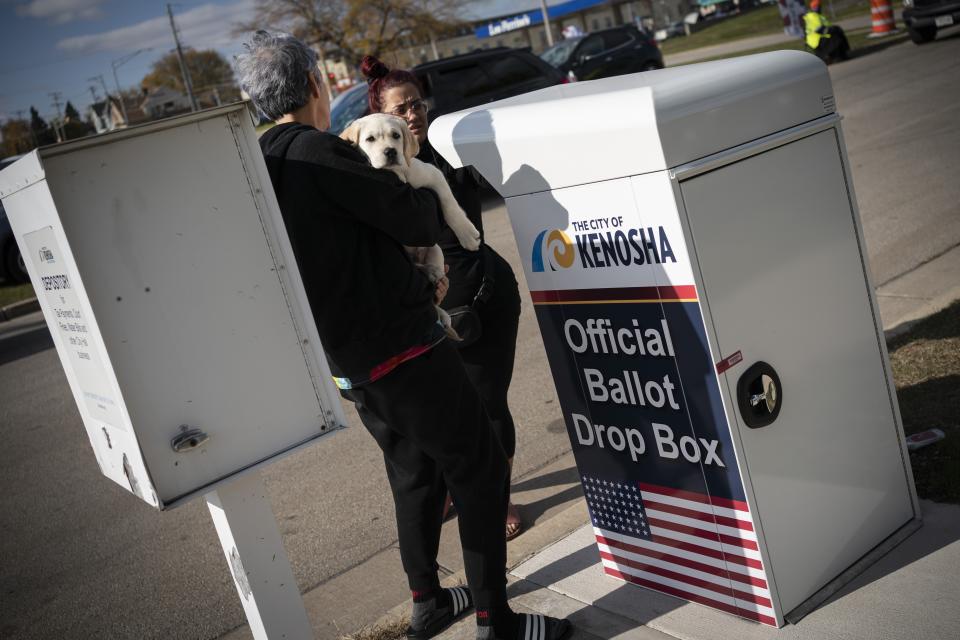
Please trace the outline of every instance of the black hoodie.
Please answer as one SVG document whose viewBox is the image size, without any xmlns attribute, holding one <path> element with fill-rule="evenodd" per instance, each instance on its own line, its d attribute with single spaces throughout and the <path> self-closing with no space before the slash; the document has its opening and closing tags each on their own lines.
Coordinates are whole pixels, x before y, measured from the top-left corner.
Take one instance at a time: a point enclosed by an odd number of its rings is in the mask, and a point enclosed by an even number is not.
<svg viewBox="0 0 960 640">
<path fill-rule="evenodd" d="M 371 168 L 363 154 L 339 138 L 303 124 L 280 124 L 261 135 L 260 144 L 323 345 L 335 376 L 363 382 L 374 367 L 412 347 L 434 341 L 437 317 L 433 302 L 434 288 L 408 256 L 403 246 L 428 246 L 437 243 L 441 229 L 440 207 L 432 190 L 411 188 L 390 171 Z"/>
</svg>

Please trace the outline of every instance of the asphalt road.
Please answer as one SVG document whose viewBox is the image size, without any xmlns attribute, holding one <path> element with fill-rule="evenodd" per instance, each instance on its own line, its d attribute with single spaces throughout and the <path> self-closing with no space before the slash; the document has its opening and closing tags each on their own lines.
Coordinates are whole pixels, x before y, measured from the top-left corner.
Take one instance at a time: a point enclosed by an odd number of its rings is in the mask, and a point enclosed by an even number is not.
<svg viewBox="0 0 960 640">
<path fill-rule="evenodd" d="M 60 365 L 43 325 L 34 317 L 0 325 L 0 562 L 0 638 L 213 638 L 244 622 L 243 613 L 205 505 L 200 500 L 164 514 L 152 510 L 100 475 Z M 960 35 L 954 34 L 927 46 L 899 45 L 831 67 L 876 284 L 887 282 L 960 243 L 960 182 L 955 177 L 960 158 Z M 306 590 L 344 571 L 396 542 L 393 514 L 379 452 L 348 407 L 352 428 L 271 466 L 264 475 L 300 589 Z M 525 300 L 511 400 L 518 426 L 517 478 L 562 455 L 569 448 L 529 300 Z M 489 242 L 510 259 L 519 278 L 522 271 L 503 209 L 493 209 L 485 218 Z"/>
</svg>

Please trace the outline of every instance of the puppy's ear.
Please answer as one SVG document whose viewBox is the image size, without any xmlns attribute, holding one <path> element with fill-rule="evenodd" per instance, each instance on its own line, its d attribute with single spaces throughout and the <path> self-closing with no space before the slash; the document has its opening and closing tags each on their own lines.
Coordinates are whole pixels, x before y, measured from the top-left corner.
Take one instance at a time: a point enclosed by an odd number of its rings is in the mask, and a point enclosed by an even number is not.
<svg viewBox="0 0 960 640">
<path fill-rule="evenodd" d="M 419 143 L 415 135 L 410 130 L 408 126 L 404 123 L 403 129 L 404 145 L 404 154 L 408 166 L 412 158 L 415 158 L 418 153 L 420 148 Z"/>
<path fill-rule="evenodd" d="M 359 146 L 359 141 L 361 128 L 359 122 L 355 120 L 340 134 L 340 138 L 349 142 L 355 146 Z"/>
</svg>

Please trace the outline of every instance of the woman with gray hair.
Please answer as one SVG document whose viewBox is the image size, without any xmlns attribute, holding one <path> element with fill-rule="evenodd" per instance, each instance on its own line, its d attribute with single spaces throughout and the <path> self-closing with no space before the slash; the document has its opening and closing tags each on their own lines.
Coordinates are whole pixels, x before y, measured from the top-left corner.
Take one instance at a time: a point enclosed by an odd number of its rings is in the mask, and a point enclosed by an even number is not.
<svg viewBox="0 0 960 640">
<path fill-rule="evenodd" d="M 371 168 L 362 153 L 340 138 L 323 132 L 329 125 L 329 101 L 313 50 L 292 36 L 258 31 L 238 62 L 242 85 L 258 109 L 278 123 L 259 139 L 321 340 L 342 395 L 355 403 L 362 421 L 390 427 L 370 431 L 382 449 L 394 497 L 401 558 L 415 602 L 408 637 L 420 639 L 435 635 L 476 604 L 480 640 L 510 640 L 530 633 L 529 624 L 540 624 L 540 640 L 558 638 L 567 621 L 519 616 L 508 608 L 506 596 L 506 552 L 507 458 L 492 430 L 479 395 L 469 381 L 460 358 L 437 321 L 434 305 L 446 292 L 446 282 L 435 288 L 410 259 L 403 247 L 436 245 L 441 229 L 439 205 L 432 191 L 410 187 L 391 172 Z M 459 527 L 469 590 L 440 588 L 436 561 L 445 493 L 432 480 L 441 473 L 460 510 Z M 437 542 L 425 553 L 423 537 Z"/>
</svg>

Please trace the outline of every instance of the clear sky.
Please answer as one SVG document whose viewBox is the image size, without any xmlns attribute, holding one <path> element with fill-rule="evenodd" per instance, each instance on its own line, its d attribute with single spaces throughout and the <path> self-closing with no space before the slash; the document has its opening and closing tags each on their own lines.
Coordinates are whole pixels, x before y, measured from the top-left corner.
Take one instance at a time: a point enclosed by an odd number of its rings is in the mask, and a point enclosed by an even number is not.
<svg viewBox="0 0 960 640">
<path fill-rule="evenodd" d="M 60 92 L 62 104 L 69 100 L 83 115 L 92 99 L 89 87 L 93 86 L 98 99 L 103 99 L 103 88 L 98 77 L 102 75 L 109 92 L 115 92 L 112 63 L 142 49 L 146 49 L 117 68 L 120 87 L 137 86 L 154 62 L 175 47 L 166 12 L 166 2 L 155 0 L 0 0 L 0 122 L 17 117 L 19 110 L 26 118 L 31 104 L 47 119 L 56 113 L 51 92 Z M 241 50 L 242 36 L 232 35 L 234 24 L 250 17 L 255 0 L 182 0 L 172 5 L 183 45 L 200 50 L 214 48 L 230 58 Z M 538 0 L 484 0 L 467 4 L 465 13 L 486 17 L 538 6 Z M 549 5 L 561 0 L 550 0 Z"/>
</svg>

